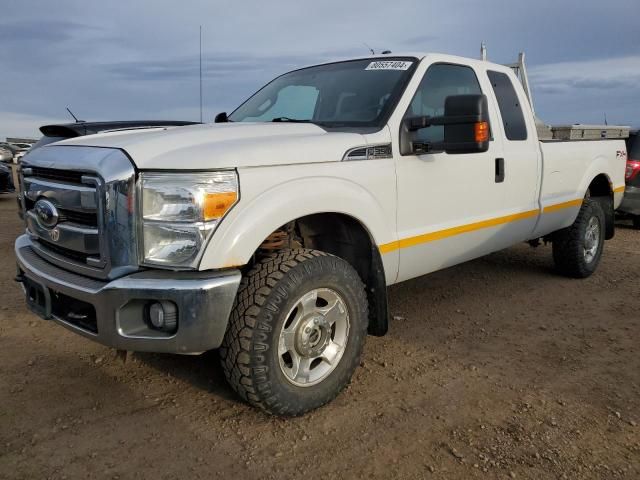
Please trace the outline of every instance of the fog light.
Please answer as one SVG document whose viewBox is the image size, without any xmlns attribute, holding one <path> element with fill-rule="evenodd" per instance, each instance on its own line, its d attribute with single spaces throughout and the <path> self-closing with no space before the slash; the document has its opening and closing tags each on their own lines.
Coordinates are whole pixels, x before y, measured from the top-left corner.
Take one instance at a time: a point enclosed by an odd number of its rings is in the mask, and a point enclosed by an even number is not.
<svg viewBox="0 0 640 480">
<path fill-rule="evenodd" d="M 153 328 L 167 332 L 172 332 L 176 330 L 177 324 L 177 306 L 172 302 L 164 300 L 163 301 L 155 302 L 150 305 L 148 311 L 149 322 Z"/>
</svg>

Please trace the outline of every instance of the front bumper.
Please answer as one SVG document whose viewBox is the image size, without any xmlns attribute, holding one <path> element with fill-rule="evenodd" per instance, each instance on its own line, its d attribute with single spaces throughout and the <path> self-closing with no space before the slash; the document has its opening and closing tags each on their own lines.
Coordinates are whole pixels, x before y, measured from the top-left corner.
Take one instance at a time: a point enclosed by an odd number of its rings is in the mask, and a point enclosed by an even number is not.
<svg viewBox="0 0 640 480">
<path fill-rule="evenodd" d="M 28 235 L 22 235 L 16 241 L 15 248 L 18 270 L 17 280 L 23 284 L 29 307 L 41 317 L 52 320 L 77 333 L 107 346 L 123 350 L 191 354 L 199 353 L 219 347 L 223 338 L 241 277 L 239 270 L 216 272 L 177 272 L 154 270 L 139 272 L 108 282 L 97 280 L 70 272 L 48 263 L 36 254 Z M 173 334 L 151 328 L 144 316 L 149 302 L 168 299 L 178 307 L 178 327 Z"/>
<path fill-rule="evenodd" d="M 630 214 L 635 215 L 640 215 L 640 188 L 631 186 L 627 186 L 625 189 L 624 196 L 621 204 L 618 209 L 619 211 Z"/>
</svg>

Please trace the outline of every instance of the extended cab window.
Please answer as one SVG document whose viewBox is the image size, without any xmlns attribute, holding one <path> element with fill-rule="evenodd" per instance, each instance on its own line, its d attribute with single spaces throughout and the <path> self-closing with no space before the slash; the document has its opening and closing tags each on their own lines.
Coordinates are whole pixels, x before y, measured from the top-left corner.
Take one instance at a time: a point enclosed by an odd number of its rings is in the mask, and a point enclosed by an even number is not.
<svg viewBox="0 0 640 480">
<path fill-rule="evenodd" d="M 405 57 L 372 59 L 342 62 L 316 66 L 295 71 L 280 76 L 264 87 L 231 114 L 229 120 L 235 122 L 307 122 L 329 127 L 371 127 L 383 125 L 395 106 L 418 62 L 415 58 Z"/>
<path fill-rule="evenodd" d="M 445 101 L 448 96 L 470 94 L 482 94 L 481 89 L 474 71 L 470 67 L 450 64 L 433 64 L 426 72 L 413 98 L 405 117 L 426 116 L 440 116 L 444 114 Z M 420 142 L 431 143 L 444 141 L 444 126 L 433 126 L 417 131 L 416 140 Z"/>
<path fill-rule="evenodd" d="M 518 97 L 509 76 L 503 73 L 494 71 L 488 71 L 487 74 L 493 88 L 499 107 L 503 122 L 505 134 L 508 140 L 519 141 L 527 139 L 527 131 L 523 113 Z"/>
</svg>

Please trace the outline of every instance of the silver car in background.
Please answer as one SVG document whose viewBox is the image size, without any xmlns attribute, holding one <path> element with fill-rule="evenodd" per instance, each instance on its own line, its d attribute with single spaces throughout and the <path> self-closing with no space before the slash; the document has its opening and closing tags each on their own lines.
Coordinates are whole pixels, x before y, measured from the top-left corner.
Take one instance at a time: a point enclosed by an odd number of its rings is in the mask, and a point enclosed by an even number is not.
<svg viewBox="0 0 640 480">
<path fill-rule="evenodd" d="M 1 146 L 0 147 L 0 162 L 7 163 L 11 163 L 13 160 L 13 152 L 8 148 Z"/>
</svg>

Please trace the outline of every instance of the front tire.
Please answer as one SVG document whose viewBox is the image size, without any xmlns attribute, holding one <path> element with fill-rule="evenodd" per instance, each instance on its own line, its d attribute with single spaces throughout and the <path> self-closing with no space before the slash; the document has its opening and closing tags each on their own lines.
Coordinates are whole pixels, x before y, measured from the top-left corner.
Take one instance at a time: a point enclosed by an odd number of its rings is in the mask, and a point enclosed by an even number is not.
<svg viewBox="0 0 640 480">
<path fill-rule="evenodd" d="M 335 398 L 349 381 L 359 363 L 368 325 L 367 299 L 362 281 L 351 265 L 340 258 L 315 250 L 297 249 L 278 252 L 261 260 L 242 280 L 220 353 L 223 368 L 229 384 L 245 401 L 269 413 L 284 416 L 296 416 L 321 406 Z"/>
<path fill-rule="evenodd" d="M 553 257 L 557 270 L 562 274 L 574 278 L 586 278 L 596 271 L 603 252 L 605 235 L 605 217 L 604 212 L 599 202 L 592 198 L 585 198 L 574 224 L 569 227 L 554 233 L 553 238 Z"/>
</svg>

